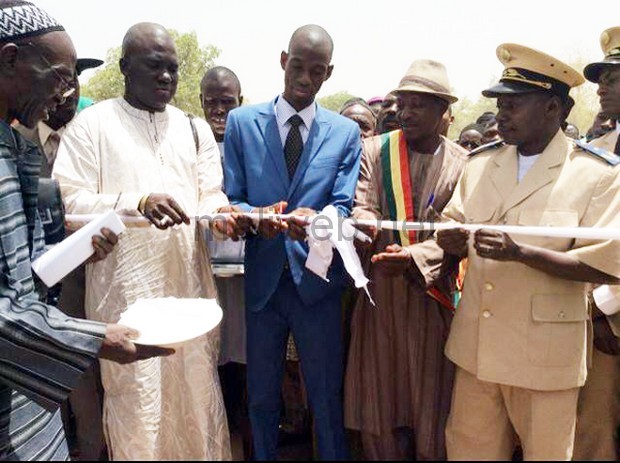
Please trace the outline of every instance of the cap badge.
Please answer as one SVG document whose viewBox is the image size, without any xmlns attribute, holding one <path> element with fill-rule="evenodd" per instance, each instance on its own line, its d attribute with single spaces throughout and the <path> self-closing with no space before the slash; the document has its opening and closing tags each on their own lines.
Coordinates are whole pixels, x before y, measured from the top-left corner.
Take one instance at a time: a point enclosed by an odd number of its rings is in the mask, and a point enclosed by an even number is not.
<svg viewBox="0 0 620 463">
<path fill-rule="evenodd" d="M 502 78 L 503 79 L 522 82 L 528 84 L 534 85 L 548 90 L 552 88 L 552 84 L 547 82 L 542 82 L 533 80 L 526 77 L 520 73 L 517 69 L 513 68 L 507 68 L 503 71 Z"/>
</svg>

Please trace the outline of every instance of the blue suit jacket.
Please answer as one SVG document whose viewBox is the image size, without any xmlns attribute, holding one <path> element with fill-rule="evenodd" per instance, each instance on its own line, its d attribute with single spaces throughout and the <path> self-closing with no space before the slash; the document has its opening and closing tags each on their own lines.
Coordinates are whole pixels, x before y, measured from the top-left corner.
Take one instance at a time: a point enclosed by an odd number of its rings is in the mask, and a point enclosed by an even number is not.
<svg viewBox="0 0 620 463">
<path fill-rule="evenodd" d="M 289 180 L 275 114 L 275 100 L 264 104 L 238 108 L 230 112 L 227 120 L 225 138 L 226 153 L 224 166 L 226 193 L 232 203 L 247 211 L 255 207 L 268 206 L 282 200 L 288 201 L 287 213 L 299 207 L 308 207 L 318 211 L 330 204 L 334 205 L 342 216 L 349 216 L 352 205 L 360 167 L 361 149 L 359 128 L 353 121 L 318 106 L 294 179 Z M 246 242 L 245 272 L 246 304 L 249 310 L 258 311 L 262 309 L 275 291 L 287 260 L 300 296 L 306 305 L 313 304 L 329 294 L 340 291 L 345 283 L 345 272 L 340 258 L 336 255 L 328 276 L 329 284 L 304 268 L 308 252 L 307 244 L 291 240 L 286 234 L 280 234 L 271 240 L 251 236 Z"/>
</svg>

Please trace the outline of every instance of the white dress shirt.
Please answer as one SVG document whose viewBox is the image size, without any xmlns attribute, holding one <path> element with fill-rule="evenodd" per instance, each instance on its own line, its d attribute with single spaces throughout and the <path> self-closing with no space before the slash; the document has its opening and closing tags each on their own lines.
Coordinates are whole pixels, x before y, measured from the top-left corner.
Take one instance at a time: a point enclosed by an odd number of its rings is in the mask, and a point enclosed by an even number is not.
<svg viewBox="0 0 620 463">
<path fill-rule="evenodd" d="M 292 115 L 298 114 L 301 118 L 303 122 L 299 127 L 303 142 L 305 144 L 309 136 L 310 128 L 314 120 L 316 113 L 316 103 L 314 102 L 305 108 L 298 112 L 286 100 L 281 94 L 275 102 L 275 111 L 278 128 L 282 146 L 284 147 L 287 136 L 290 129 L 291 125 L 288 121 Z"/>
<path fill-rule="evenodd" d="M 524 156 L 519 153 L 518 156 L 518 183 L 520 183 L 527 173 L 538 159 L 541 155 L 539 154 L 528 156 Z"/>
</svg>

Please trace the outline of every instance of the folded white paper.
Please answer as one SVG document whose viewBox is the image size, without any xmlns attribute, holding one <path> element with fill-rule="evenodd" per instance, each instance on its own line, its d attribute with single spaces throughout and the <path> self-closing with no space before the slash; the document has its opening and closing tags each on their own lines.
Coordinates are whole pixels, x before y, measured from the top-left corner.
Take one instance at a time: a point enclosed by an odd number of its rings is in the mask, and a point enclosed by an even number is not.
<svg viewBox="0 0 620 463">
<path fill-rule="evenodd" d="M 596 288 L 593 292 L 593 297 L 597 307 L 606 315 L 610 316 L 620 311 L 620 286 L 616 286 L 612 287 L 607 285 L 603 285 Z"/>
<path fill-rule="evenodd" d="M 106 227 L 118 235 L 126 228 L 115 211 L 111 210 L 105 214 L 101 214 L 48 251 L 32 263 L 32 268 L 43 282 L 49 287 L 54 285 L 89 258 L 95 252 L 92 243 L 92 236 L 101 234 L 100 229 Z"/>
</svg>

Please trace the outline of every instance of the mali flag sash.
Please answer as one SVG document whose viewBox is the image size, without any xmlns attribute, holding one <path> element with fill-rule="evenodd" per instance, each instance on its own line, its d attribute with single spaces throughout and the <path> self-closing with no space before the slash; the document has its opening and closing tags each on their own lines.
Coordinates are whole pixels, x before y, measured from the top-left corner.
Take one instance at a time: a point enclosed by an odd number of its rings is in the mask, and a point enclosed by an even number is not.
<svg viewBox="0 0 620 463">
<path fill-rule="evenodd" d="M 402 130 L 397 130 L 381 135 L 381 157 L 383 182 L 391 220 L 414 222 L 414 214 L 413 195 L 406 142 Z M 416 243 L 416 230 L 399 230 L 397 236 L 400 245 L 405 246 Z"/>
<path fill-rule="evenodd" d="M 406 142 L 402 130 L 397 130 L 381 135 L 381 156 L 383 183 L 391 220 L 415 222 L 413 199 L 413 193 Z M 435 286 L 427 289 L 427 294 L 443 306 L 454 312 L 455 309 L 450 299 Z M 417 235 L 415 230 L 408 230 L 400 229 L 397 234 L 400 246 L 405 246 L 417 243 Z"/>
</svg>

